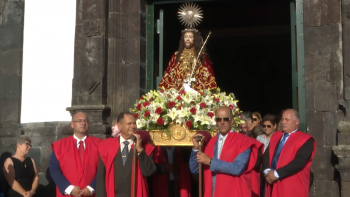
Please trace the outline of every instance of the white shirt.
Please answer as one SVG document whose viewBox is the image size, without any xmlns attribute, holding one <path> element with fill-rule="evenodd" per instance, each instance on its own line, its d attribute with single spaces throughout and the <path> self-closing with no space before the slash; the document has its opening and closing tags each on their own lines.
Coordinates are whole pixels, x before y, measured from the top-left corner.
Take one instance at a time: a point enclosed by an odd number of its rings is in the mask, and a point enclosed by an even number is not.
<svg viewBox="0 0 350 197">
<path fill-rule="evenodd" d="M 78 140 L 76 142 L 77 144 L 76 145 L 78 149 L 80 145 L 80 141 L 83 141 L 84 150 L 86 146 L 85 144 L 85 141 L 87 137 L 86 135 L 82 140 L 81 140 L 74 135 L 73 134 L 74 139 Z M 65 191 L 65 195 L 70 195 L 75 186 L 71 185 L 67 187 Z M 89 186 L 86 187 L 90 190 L 90 191 L 93 195 L 94 189 Z M 83 189 L 82 187 L 81 189 Z"/>
<path fill-rule="evenodd" d="M 286 138 L 285 140 L 285 144 L 286 143 L 291 134 L 292 134 L 299 130 L 299 128 L 294 131 L 290 133 L 289 134 Z M 278 180 L 279 176 L 276 170 L 274 170 L 274 175 Z M 271 169 L 269 168 L 267 169 L 265 169 L 264 172 L 265 176 Z M 280 141 L 282 141 L 283 137 L 282 137 Z"/>
<path fill-rule="evenodd" d="M 218 150 L 217 159 L 219 159 L 221 154 L 222 149 L 225 141 L 227 137 L 227 133 L 225 136 L 222 136 L 220 133 L 219 135 L 218 138 L 219 136 L 218 145 Z"/>
<path fill-rule="evenodd" d="M 85 151 L 85 141 L 87 137 L 86 135 L 82 140 L 81 138 L 81 140 L 74 135 L 73 136 L 75 140 L 76 138 L 77 142 L 76 141 L 77 145 L 76 143 L 78 149 L 79 149 L 80 143 L 80 141 L 83 141 L 84 149 Z"/>
<path fill-rule="evenodd" d="M 133 141 L 131 139 L 125 140 L 120 134 L 120 149 L 122 152 L 123 148 L 124 150 L 125 144 L 122 142 L 127 141 L 129 142 L 128 147 L 128 151 L 130 152 L 132 144 L 133 144 Z"/>
</svg>

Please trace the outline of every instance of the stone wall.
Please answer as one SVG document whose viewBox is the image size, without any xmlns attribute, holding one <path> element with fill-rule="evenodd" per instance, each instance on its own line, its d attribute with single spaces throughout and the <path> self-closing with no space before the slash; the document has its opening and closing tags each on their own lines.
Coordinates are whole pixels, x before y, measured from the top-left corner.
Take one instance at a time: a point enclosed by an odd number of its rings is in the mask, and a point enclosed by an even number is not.
<svg viewBox="0 0 350 197">
<path fill-rule="evenodd" d="M 146 48 L 145 32 L 146 4 L 144 0 L 88 0 L 77 0 L 77 13 L 72 107 L 68 109 L 74 114 L 79 111 L 87 112 L 91 123 L 91 133 L 102 138 L 105 132 L 109 130 L 107 125 L 118 112 L 128 109 L 145 90 L 146 70 L 145 62 Z M 348 86 L 349 79 L 343 82 L 343 70 L 349 70 L 347 60 L 350 56 L 344 52 L 349 49 L 348 44 L 343 43 L 349 35 L 342 32 L 349 30 L 349 18 L 348 10 L 349 0 L 320 0 L 316 1 L 304 1 L 305 76 L 306 90 L 307 132 L 314 136 L 317 142 L 317 149 L 312 168 L 314 175 L 314 182 L 309 196 L 326 197 L 340 197 L 339 173 L 334 166 L 339 162 L 332 151 L 332 146 L 337 145 L 337 123 L 343 119 L 343 112 L 339 111 L 338 101 L 343 99 L 343 86 Z M 54 185 L 48 173 L 48 162 L 51 151 L 51 143 L 73 133 L 66 122 L 20 124 L 22 67 L 24 0 L 0 0 L 0 153 L 2 159 L 14 153 L 15 136 L 25 134 L 32 138 L 33 147 L 29 156 L 34 158 L 38 166 L 40 181 L 39 196 L 54 196 Z M 343 53 L 345 62 L 343 63 Z"/>
</svg>

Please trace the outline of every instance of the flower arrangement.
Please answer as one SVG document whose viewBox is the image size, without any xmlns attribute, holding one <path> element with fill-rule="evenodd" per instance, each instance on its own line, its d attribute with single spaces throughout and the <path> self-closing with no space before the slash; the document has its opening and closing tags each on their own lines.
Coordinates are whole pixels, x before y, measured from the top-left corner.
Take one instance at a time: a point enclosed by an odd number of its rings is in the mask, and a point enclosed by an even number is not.
<svg viewBox="0 0 350 197">
<path fill-rule="evenodd" d="M 242 122 L 239 109 L 237 103 L 238 101 L 232 93 L 228 94 L 221 92 L 218 87 L 214 93 L 208 90 L 205 90 L 201 92 L 197 92 L 191 91 L 186 93 L 184 90 L 178 91 L 174 89 L 164 90 L 153 90 L 142 96 L 139 101 L 135 104 L 133 109 L 130 109 L 134 114 L 137 119 L 136 123 L 138 129 L 149 130 L 164 130 L 168 134 L 168 128 L 171 122 L 176 122 L 177 124 L 186 125 L 191 130 L 200 130 L 211 131 L 216 130 L 215 111 L 218 107 L 225 105 L 231 108 L 235 120 L 234 129 L 238 128 Z"/>
</svg>

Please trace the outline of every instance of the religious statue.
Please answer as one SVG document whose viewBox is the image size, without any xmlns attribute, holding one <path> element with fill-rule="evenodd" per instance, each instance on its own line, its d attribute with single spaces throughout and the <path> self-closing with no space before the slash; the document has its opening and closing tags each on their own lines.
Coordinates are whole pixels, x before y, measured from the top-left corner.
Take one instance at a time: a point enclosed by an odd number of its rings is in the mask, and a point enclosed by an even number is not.
<svg viewBox="0 0 350 197">
<path fill-rule="evenodd" d="M 186 27 L 182 32 L 178 51 L 174 53 L 170 60 L 166 71 L 158 87 L 168 89 L 173 88 L 178 90 L 182 90 L 185 84 L 197 91 L 207 89 L 211 90 L 217 87 L 215 76 L 207 54 L 205 52 L 205 41 L 203 44 L 203 39 L 198 30 L 193 27 L 198 24 L 202 17 L 200 8 L 192 4 L 186 4 L 179 9 L 179 17 Z"/>
</svg>

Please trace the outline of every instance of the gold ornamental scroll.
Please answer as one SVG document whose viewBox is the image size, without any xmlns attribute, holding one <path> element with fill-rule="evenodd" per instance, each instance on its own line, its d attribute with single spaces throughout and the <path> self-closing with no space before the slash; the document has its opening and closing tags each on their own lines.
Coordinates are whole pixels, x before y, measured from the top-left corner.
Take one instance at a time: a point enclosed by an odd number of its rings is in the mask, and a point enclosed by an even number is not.
<svg viewBox="0 0 350 197">
<path fill-rule="evenodd" d="M 195 130 L 189 130 L 187 126 L 179 124 L 171 123 L 169 127 L 170 133 L 170 137 L 165 131 L 159 130 L 150 130 L 148 131 L 150 135 L 153 145 L 158 146 L 193 146 L 192 137 L 199 131 Z M 207 133 L 210 133 L 212 137 L 216 135 L 217 131 L 211 131 Z"/>
</svg>

